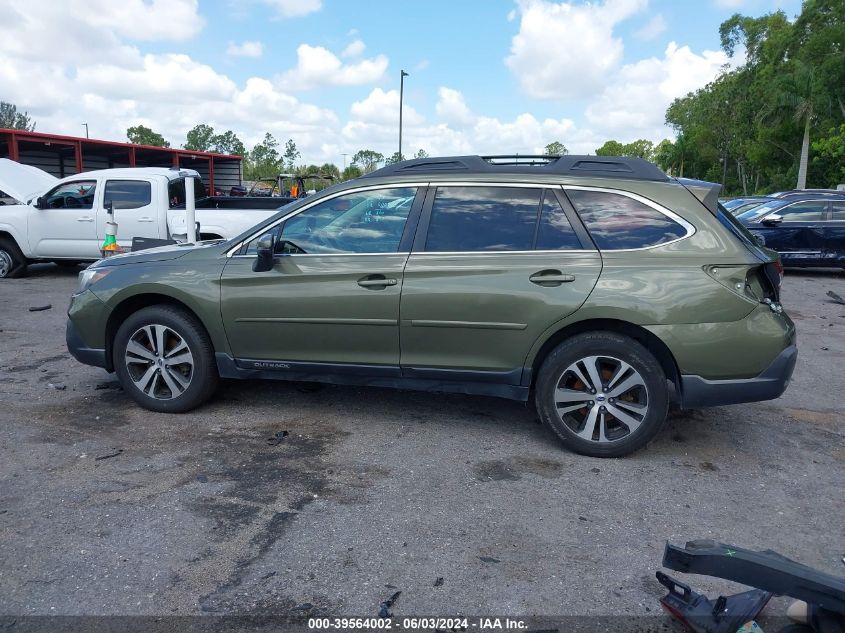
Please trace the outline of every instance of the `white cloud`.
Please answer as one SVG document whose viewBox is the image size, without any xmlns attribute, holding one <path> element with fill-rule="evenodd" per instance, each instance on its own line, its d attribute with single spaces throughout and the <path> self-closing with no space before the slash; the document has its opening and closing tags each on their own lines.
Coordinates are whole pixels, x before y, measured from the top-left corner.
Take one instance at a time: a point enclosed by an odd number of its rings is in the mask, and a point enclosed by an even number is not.
<svg viewBox="0 0 845 633">
<path fill-rule="evenodd" d="M 364 51 L 366 47 L 364 42 L 360 39 L 356 39 L 348 45 L 346 47 L 341 53 L 341 57 L 355 57 L 361 55 Z"/>
<path fill-rule="evenodd" d="M 662 14 L 658 13 L 649 20 L 643 27 L 636 31 L 635 35 L 638 39 L 645 40 L 650 40 L 654 39 L 667 30 L 667 24 Z"/>
<path fill-rule="evenodd" d="M 383 124 L 395 127 L 398 131 L 399 111 L 399 92 L 395 90 L 384 91 L 380 88 L 375 88 L 364 100 L 353 102 L 350 109 L 353 120 L 368 123 Z M 420 125 L 423 121 L 423 117 L 412 107 L 405 103 L 403 107 L 403 124 L 412 125 Z"/>
<path fill-rule="evenodd" d="M 438 92 L 439 98 L 435 108 L 438 117 L 442 120 L 448 123 L 456 123 L 462 125 L 472 123 L 475 119 L 465 101 L 463 94 L 456 90 L 445 87 L 439 87 Z"/>
<path fill-rule="evenodd" d="M 384 75 L 388 65 L 388 58 L 380 54 L 375 57 L 350 64 L 343 64 L 339 57 L 324 47 L 301 44 L 297 49 L 297 66 L 281 75 L 277 80 L 282 88 L 293 90 L 305 90 L 323 86 L 345 86 L 369 84 L 376 82 Z"/>
<path fill-rule="evenodd" d="M 281 18 L 287 18 L 302 17 L 318 11 L 322 8 L 322 0 L 264 0 L 265 3 L 275 9 L 277 14 Z"/>
<path fill-rule="evenodd" d="M 610 73 L 618 67 L 623 57 L 623 42 L 612 33 L 616 25 L 647 7 L 647 0 L 606 0 L 600 3 L 578 5 L 566 2 L 555 3 L 544 0 L 519 0 L 520 30 L 512 39 L 511 54 L 504 60 L 507 66 L 517 78 L 524 92 L 531 97 L 539 99 L 556 99 L 588 97 L 600 91 Z"/>
<path fill-rule="evenodd" d="M 600 96 L 586 108 L 585 117 L 587 122 L 612 138 L 625 142 L 640 138 L 656 141 L 667 136 L 664 120 L 666 110 L 673 100 L 703 86 L 717 77 L 721 67 L 730 60 L 723 51 L 705 51 L 699 55 L 686 46 L 679 47 L 674 41 L 667 46 L 662 58 L 651 57 L 625 66 L 614 76 Z"/>
<path fill-rule="evenodd" d="M 263 44 L 259 41 L 245 41 L 239 45 L 233 42 L 230 42 L 226 50 L 226 54 L 233 57 L 244 57 L 257 58 L 262 56 L 264 51 Z"/>
</svg>

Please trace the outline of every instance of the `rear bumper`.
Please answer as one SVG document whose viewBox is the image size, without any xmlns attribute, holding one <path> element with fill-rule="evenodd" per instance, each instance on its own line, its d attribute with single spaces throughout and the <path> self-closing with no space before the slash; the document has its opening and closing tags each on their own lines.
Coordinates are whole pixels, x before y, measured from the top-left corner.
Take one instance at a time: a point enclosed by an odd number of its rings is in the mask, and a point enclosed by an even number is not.
<svg viewBox="0 0 845 633">
<path fill-rule="evenodd" d="M 67 347 L 72 356 L 81 363 L 103 368 L 107 368 L 106 357 L 106 353 L 104 349 L 87 348 L 72 322 L 69 318 L 66 325 L 66 341 Z"/>
<path fill-rule="evenodd" d="M 775 359 L 766 370 L 756 377 L 745 379 L 719 380 L 709 380 L 696 375 L 681 375 L 683 408 L 699 408 L 769 400 L 777 398 L 784 393 L 788 385 L 797 360 L 797 347 L 793 344 L 784 349 Z"/>
</svg>

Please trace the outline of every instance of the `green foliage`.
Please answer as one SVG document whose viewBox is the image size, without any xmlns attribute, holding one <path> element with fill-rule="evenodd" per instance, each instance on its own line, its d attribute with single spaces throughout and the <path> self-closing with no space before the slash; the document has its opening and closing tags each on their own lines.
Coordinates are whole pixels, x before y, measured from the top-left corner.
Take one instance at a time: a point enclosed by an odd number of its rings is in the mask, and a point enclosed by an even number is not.
<svg viewBox="0 0 845 633">
<path fill-rule="evenodd" d="M 832 186 L 841 178 L 840 167 L 828 149 L 835 146 L 845 114 L 845 5 L 841 0 L 805 0 L 800 15 L 791 23 L 781 10 L 757 18 L 735 14 L 718 29 L 725 52 L 746 51 L 746 61 L 740 67 L 725 71 L 706 87 L 675 100 L 667 110 L 666 120 L 676 131 L 678 136 L 673 145 L 655 148 L 654 157 L 662 167 L 680 175 L 717 181 L 724 185 L 724 194 L 763 193 L 805 185 L 810 188 Z"/>
<path fill-rule="evenodd" d="M 186 142 L 183 148 L 194 151 L 213 152 L 233 155 L 244 156 L 246 152 L 245 148 L 241 140 L 230 129 L 221 134 L 215 134 L 214 128 L 206 124 L 198 124 L 186 134 Z"/>
<path fill-rule="evenodd" d="M 341 175 L 341 179 L 344 181 L 352 179 L 357 178 L 363 175 L 363 171 L 356 164 L 351 164 L 342 171 Z"/>
<path fill-rule="evenodd" d="M 385 158 L 381 153 L 372 150 L 362 149 L 352 156 L 352 165 L 359 167 L 363 174 L 369 173 L 377 169 L 380 163 L 384 162 Z"/>
<path fill-rule="evenodd" d="M 832 185 L 845 182 L 845 123 L 836 128 L 830 129 L 826 137 L 816 141 L 812 144 L 812 148 L 815 153 L 812 169 Z"/>
<path fill-rule="evenodd" d="M 429 157 L 429 155 L 424 149 L 420 149 L 415 153 L 413 158 L 418 159 L 425 158 Z"/>
<path fill-rule="evenodd" d="M 623 151 L 624 146 L 616 140 L 609 140 L 600 147 L 596 149 L 596 155 L 601 156 L 621 156 Z"/>
<path fill-rule="evenodd" d="M 301 154 L 297 148 L 296 144 L 292 139 L 288 139 L 285 145 L 285 149 L 283 155 L 284 163 L 289 170 L 293 170 L 297 159 L 300 158 Z"/>
<path fill-rule="evenodd" d="M 170 143 L 164 139 L 162 135 L 143 125 L 137 125 L 127 129 L 127 137 L 130 142 L 138 144 L 161 147 L 170 148 Z"/>
<path fill-rule="evenodd" d="M 563 143 L 557 141 L 553 141 L 545 146 L 544 150 L 544 154 L 548 156 L 561 156 L 569 154 L 568 150 Z"/>
<path fill-rule="evenodd" d="M 385 159 L 385 165 L 389 165 L 397 163 L 406 160 L 404 156 L 399 154 L 399 152 L 397 151 L 389 157 Z"/>
<path fill-rule="evenodd" d="M 282 171 L 283 167 L 282 159 L 278 151 L 278 142 L 268 131 L 261 142 L 257 143 L 249 153 L 245 156 L 244 165 L 244 178 L 248 180 L 253 180 L 264 177 L 273 177 Z"/>
<path fill-rule="evenodd" d="M 27 112 L 20 113 L 14 104 L 6 102 L 0 102 L 0 128 L 14 129 L 30 131 L 35 131 L 35 123 L 29 116 Z"/>
<path fill-rule="evenodd" d="M 230 130 L 227 131 L 212 138 L 212 151 L 219 153 L 240 156 L 245 156 L 246 150 L 243 142 Z"/>
</svg>

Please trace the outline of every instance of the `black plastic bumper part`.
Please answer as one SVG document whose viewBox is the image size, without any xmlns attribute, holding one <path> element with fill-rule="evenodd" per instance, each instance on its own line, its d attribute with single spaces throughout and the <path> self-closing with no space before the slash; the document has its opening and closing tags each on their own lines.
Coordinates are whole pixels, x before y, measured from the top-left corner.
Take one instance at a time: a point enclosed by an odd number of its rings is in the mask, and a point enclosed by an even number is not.
<svg viewBox="0 0 845 633">
<path fill-rule="evenodd" d="M 696 375 L 682 375 L 682 400 L 684 408 L 699 408 L 769 400 L 777 398 L 786 390 L 797 360 L 797 347 L 791 344 L 779 354 L 766 370 L 756 377 L 745 379 L 721 380 L 709 380 Z"/>
<path fill-rule="evenodd" d="M 66 341 L 67 347 L 72 356 L 80 362 L 85 364 L 103 368 L 107 368 L 106 357 L 106 353 L 104 349 L 90 348 L 86 346 L 77 332 L 71 320 L 68 319 L 66 327 Z"/>
</svg>

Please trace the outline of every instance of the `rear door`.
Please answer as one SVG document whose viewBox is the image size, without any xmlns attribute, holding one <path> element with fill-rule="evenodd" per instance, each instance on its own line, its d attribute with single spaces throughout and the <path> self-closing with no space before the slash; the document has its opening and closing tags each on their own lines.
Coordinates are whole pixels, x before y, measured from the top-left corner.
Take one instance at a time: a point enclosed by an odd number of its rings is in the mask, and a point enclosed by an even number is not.
<svg viewBox="0 0 845 633">
<path fill-rule="evenodd" d="M 98 193 L 96 180 L 81 178 L 65 182 L 53 188 L 42 197 L 42 207 L 30 212 L 27 230 L 30 245 L 36 257 L 43 258 L 96 259 L 100 258 L 99 245 L 97 241 L 95 201 Z"/>
<path fill-rule="evenodd" d="M 163 214 L 159 213 L 153 201 L 163 200 L 163 195 L 153 189 L 158 185 L 147 180 L 139 180 L 110 178 L 104 181 L 102 196 L 97 215 L 97 235 L 100 242 L 104 239 L 109 205 L 113 204 L 115 221 L 118 225 L 117 240 L 120 246 L 130 248 L 134 237 L 160 238 L 160 218 Z"/>
<path fill-rule="evenodd" d="M 577 310 L 591 292 L 601 271 L 601 259 L 559 189 L 533 185 L 445 184 L 429 190 L 412 251 L 405 268 L 400 324 L 402 372 L 407 377 L 501 382 L 520 385 L 523 362 L 532 344 L 549 326 Z"/>
<path fill-rule="evenodd" d="M 320 363 L 319 373 L 345 372 L 399 375 L 399 305 L 403 274 L 412 236 L 404 234 L 413 229 L 423 195 L 415 202 L 418 186 L 396 185 L 388 187 L 374 187 L 342 193 L 305 208 L 272 229 L 278 241 L 274 268 L 266 272 L 254 272 L 256 237 L 226 264 L 221 281 L 221 313 L 229 342 L 238 363 L 243 367 L 287 371 L 312 371 L 312 363 Z"/>
<path fill-rule="evenodd" d="M 824 231 L 825 247 L 825 260 L 831 261 L 833 265 L 841 266 L 845 266 L 845 201 L 836 200 L 831 202 L 831 216 Z"/>
</svg>

